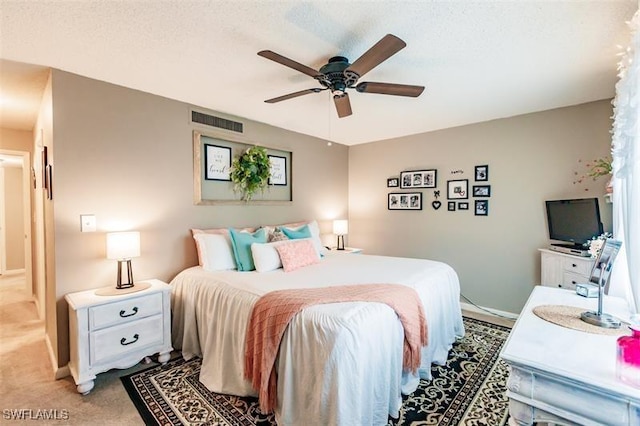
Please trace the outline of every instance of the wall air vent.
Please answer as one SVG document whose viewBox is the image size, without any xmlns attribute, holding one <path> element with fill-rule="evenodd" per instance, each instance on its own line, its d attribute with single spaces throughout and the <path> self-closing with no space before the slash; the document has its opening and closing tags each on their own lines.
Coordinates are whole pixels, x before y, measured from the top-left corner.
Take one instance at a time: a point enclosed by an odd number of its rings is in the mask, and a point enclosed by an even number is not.
<svg viewBox="0 0 640 426">
<path fill-rule="evenodd" d="M 222 118 L 202 113 L 196 111 L 192 111 L 192 122 L 236 132 L 243 133 L 243 123 L 237 122 Z"/>
</svg>

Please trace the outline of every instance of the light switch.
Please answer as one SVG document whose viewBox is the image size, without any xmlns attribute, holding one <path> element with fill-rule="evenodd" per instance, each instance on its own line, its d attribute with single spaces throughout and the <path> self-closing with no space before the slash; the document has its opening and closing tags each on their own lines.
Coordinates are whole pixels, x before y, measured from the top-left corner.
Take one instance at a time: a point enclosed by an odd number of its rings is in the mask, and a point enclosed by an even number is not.
<svg viewBox="0 0 640 426">
<path fill-rule="evenodd" d="M 95 215 L 82 215 L 80 216 L 81 222 L 81 232 L 96 232 L 96 219 Z"/>
</svg>

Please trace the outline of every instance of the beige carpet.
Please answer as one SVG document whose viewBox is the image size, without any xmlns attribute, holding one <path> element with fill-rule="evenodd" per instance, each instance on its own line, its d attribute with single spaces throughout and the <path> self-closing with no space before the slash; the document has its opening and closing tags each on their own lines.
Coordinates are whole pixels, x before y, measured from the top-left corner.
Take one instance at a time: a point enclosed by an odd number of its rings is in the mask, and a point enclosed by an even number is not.
<svg viewBox="0 0 640 426">
<path fill-rule="evenodd" d="M 77 393 L 71 377 L 55 381 L 44 337 L 44 322 L 38 319 L 35 305 L 24 288 L 24 276 L 0 277 L 0 385 L 1 405 L 0 424 L 19 425 L 23 424 L 54 425 L 144 425 L 143 421 L 120 383 L 119 376 L 136 371 L 140 366 L 125 370 L 114 370 L 98 376 L 95 387 L 88 396 L 83 396 Z M 23 416 L 24 420 L 17 421 L 7 417 L 12 415 Z M 49 420 L 43 420 L 43 416 L 51 416 Z"/>
<path fill-rule="evenodd" d="M 0 396 L 0 424 L 20 425 L 24 424 L 53 425 L 143 425 L 144 423 L 120 382 L 119 377 L 147 367 L 147 365 L 139 364 L 127 370 L 114 370 L 98 375 L 94 388 L 86 397 L 77 393 L 71 377 L 55 381 L 44 337 L 44 322 L 37 317 L 35 304 L 24 289 L 24 276 L 0 276 Z M 513 321 L 497 320 L 493 317 L 465 312 L 465 315 L 511 327 Z M 25 420 L 13 420 L 4 416 L 11 415 L 25 416 Z M 49 420 L 43 420 L 41 416 L 35 420 L 28 419 L 45 415 L 56 416 Z"/>
</svg>

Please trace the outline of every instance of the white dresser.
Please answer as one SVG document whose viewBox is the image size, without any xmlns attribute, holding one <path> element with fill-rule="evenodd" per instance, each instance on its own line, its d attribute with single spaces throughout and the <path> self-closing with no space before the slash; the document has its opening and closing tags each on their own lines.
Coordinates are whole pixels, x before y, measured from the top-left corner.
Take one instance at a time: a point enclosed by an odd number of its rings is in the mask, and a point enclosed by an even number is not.
<svg viewBox="0 0 640 426">
<path fill-rule="evenodd" d="M 88 394 L 93 387 L 96 374 L 115 368 L 123 369 L 131 367 L 147 356 L 159 353 L 158 361 L 164 363 L 168 361 L 172 350 L 171 337 L 170 286 L 160 280 L 146 280 L 150 287 L 142 291 L 113 296 L 96 295 L 96 290 L 91 290 L 68 294 L 65 298 L 69 306 L 70 358 L 69 367 L 79 393 Z"/>
<path fill-rule="evenodd" d="M 546 286 L 575 290 L 577 283 L 588 283 L 589 279 L 595 260 L 590 257 L 582 257 L 558 252 L 547 249 L 539 249 L 541 256 L 541 285 Z"/>
</svg>

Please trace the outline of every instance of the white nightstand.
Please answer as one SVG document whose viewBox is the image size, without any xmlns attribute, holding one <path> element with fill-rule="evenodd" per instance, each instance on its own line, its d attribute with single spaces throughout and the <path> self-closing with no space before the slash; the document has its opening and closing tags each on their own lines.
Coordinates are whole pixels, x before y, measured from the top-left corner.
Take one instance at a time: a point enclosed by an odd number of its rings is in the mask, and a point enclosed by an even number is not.
<svg viewBox="0 0 640 426">
<path fill-rule="evenodd" d="M 96 290 L 91 290 L 68 294 L 65 298 L 69 306 L 70 358 L 69 367 L 79 393 L 88 394 L 94 386 L 94 380 L 97 374 L 113 368 L 123 369 L 131 367 L 147 356 L 159 353 L 158 361 L 164 363 L 168 362 L 172 350 L 171 339 L 170 286 L 162 281 L 153 279 L 144 281 L 152 285 L 145 290 L 116 296 L 104 296 L 96 295 Z"/>
<path fill-rule="evenodd" d="M 353 254 L 360 254 L 364 251 L 361 248 L 347 247 L 346 246 L 344 250 L 339 250 L 338 251 L 336 247 L 331 247 L 331 252 L 334 253 Z"/>
</svg>

